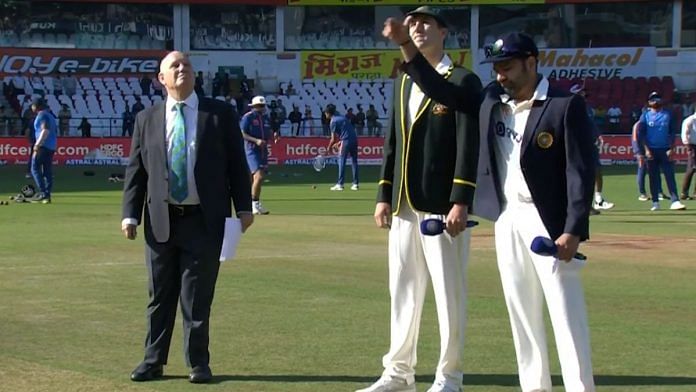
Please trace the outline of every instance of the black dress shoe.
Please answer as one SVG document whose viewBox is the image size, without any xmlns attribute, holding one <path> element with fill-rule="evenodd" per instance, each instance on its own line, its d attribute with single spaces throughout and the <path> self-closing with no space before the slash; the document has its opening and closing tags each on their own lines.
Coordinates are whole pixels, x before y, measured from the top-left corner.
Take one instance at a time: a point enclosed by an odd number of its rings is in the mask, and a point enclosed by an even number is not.
<svg viewBox="0 0 696 392">
<path fill-rule="evenodd" d="M 189 381 L 192 383 L 207 383 L 212 380 L 212 374 L 211 370 L 208 365 L 201 365 L 197 366 L 194 366 L 189 376 Z"/>
<path fill-rule="evenodd" d="M 131 380 L 136 382 L 149 381 L 159 378 L 163 376 L 163 365 L 153 365 L 149 364 L 141 363 L 130 375 Z"/>
</svg>

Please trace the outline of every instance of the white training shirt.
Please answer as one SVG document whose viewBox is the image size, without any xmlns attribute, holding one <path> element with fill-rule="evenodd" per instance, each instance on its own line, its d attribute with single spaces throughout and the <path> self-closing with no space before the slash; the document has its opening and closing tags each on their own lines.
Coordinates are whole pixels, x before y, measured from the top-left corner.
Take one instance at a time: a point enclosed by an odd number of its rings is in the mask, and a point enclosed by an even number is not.
<svg viewBox="0 0 696 392">
<path fill-rule="evenodd" d="M 501 95 L 501 102 L 496 104 L 493 110 L 493 117 L 495 136 L 494 146 L 496 153 L 496 161 L 503 192 L 507 206 L 522 203 L 532 203 L 532 197 L 521 170 L 520 158 L 521 154 L 521 145 L 529 114 L 534 102 L 546 100 L 549 86 L 548 80 L 544 76 L 538 84 L 533 96 L 530 100 L 515 103 L 506 93 Z"/>
<path fill-rule="evenodd" d="M 696 114 L 693 114 L 683 120 L 682 127 L 681 138 L 684 145 L 692 144 L 696 146 Z"/>
<path fill-rule="evenodd" d="M 612 106 L 607 112 L 607 116 L 609 120 L 610 123 L 619 123 L 620 121 L 620 117 L 622 114 L 622 112 L 620 108 L 615 106 Z"/>
</svg>

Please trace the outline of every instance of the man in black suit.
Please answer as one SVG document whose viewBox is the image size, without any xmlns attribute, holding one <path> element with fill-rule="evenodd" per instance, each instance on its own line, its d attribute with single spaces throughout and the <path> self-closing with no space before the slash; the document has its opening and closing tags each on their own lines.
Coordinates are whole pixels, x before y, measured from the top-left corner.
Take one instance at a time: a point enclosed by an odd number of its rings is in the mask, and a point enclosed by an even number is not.
<svg viewBox="0 0 696 392">
<path fill-rule="evenodd" d="M 585 262 L 575 257 L 580 242 L 589 238 L 589 215 L 592 199 L 595 167 L 592 128 L 582 97 L 551 88 L 546 78 L 537 73 L 538 48 L 527 34 L 514 33 L 505 36 L 486 49 L 485 63 L 492 63 L 497 79 L 486 88 L 480 111 L 480 149 L 476 192 L 473 207 L 473 214 L 495 221 L 495 239 L 498 264 L 511 323 L 517 357 L 520 382 L 523 391 L 548 391 L 552 388 L 544 327 L 543 302 L 545 297 L 553 327 L 566 391 L 594 391 L 588 327 L 583 290 L 578 271 Z M 407 63 L 402 67 L 432 99 L 462 111 L 471 110 L 465 103 L 473 98 L 464 89 L 448 82 L 430 68 L 414 46 L 409 44 L 401 49 Z M 559 250 L 555 257 L 538 255 L 530 251 L 531 242 L 537 236 L 551 237 Z"/>
<path fill-rule="evenodd" d="M 385 138 L 384 156 L 374 217 L 378 227 L 389 228 L 389 283 L 391 299 L 391 338 L 389 351 L 383 358 L 384 372 L 379 380 L 361 392 L 415 391 L 415 370 L 418 333 L 424 298 L 428 285 L 431 280 L 437 309 L 440 335 L 440 355 L 434 381 L 428 392 L 457 392 L 461 390 L 463 375 L 463 355 L 466 320 L 466 272 L 469 252 L 470 232 L 466 228 L 469 207 L 473 201 L 478 150 L 478 99 L 470 114 L 458 113 L 452 108 L 433 101 L 429 95 L 422 92 L 407 75 L 401 75 L 395 80 L 394 107 Z M 444 40 L 447 35 L 446 20 L 433 8 L 424 5 L 409 13 L 409 24 L 403 40 L 412 41 L 422 52 L 430 69 L 475 96 L 480 95 L 481 83 L 477 76 L 462 67 L 456 66 L 444 51 Z M 436 235 L 425 235 L 419 229 L 421 222 L 437 216 L 446 222 L 446 232 Z"/>
<path fill-rule="evenodd" d="M 170 52 L 161 62 L 158 78 L 167 91 L 167 100 L 140 112 L 136 118 L 129 163 L 125 175 L 122 230 L 128 239 L 135 239 L 137 226 L 143 215 L 149 285 L 148 324 L 144 360 L 131 374 L 132 381 L 146 381 L 161 377 L 166 363 L 176 314 L 177 303 L 180 299 L 184 330 L 184 347 L 186 363 L 192 370 L 188 379 L 192 384 L 211 381 L 212 373 L 209 367 L 209 317 L 219 265 L 219 257 L 223 238 L 225 218 L 232 215 L 232 204 L 244 231 L 252 224 L 250 178 L 244 152 L 238 118 L 231 106 L 223 102 L 199 96 L 194 93 L 194 74 L 189 58 L 181 52 Z"/>
</svg>

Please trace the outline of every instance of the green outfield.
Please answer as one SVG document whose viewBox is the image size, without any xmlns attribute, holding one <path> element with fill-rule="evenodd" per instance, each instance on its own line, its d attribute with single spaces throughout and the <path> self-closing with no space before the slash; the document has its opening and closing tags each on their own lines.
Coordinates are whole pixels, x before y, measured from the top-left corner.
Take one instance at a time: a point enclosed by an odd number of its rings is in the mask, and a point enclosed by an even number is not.
<svg viewBox="0 0 696 392">
<path fill-rule="evenodd" d="M 147 294 L 142 235 L 135 241 L 125 241 L 120 231 L 120 183 L 109 183 L 106 177 L 122 168 L 91 168 L 97 175 L 83 177 L 84 168 L 60 167 L 55 170 L 56 184 L 52 204 L 13 204 L 0 208 L 0 391 L 329 391 L 351 391 L 369 384 L 381 373 L 381 356 L 388 350 L 389 310 L 386 259 L 386 231 L 376 229 L 372 216 L 378 169 L 363 167 L 361 191 L 332 192 L 328 189 L 336 175 L 334 166 L 319 174 L 306 167 L 274 168 L 263 191 L 263 201 L 272 214 L 260 217 L 244 237 L 236 260 L 222 265 L 213 310 L 211 340 L 211 366 L 216 377 L 212 385 L 196 386 L 187 383 L 179 319 L 164 380 L 140 384 L 129 382 L 129 374 L 142 358 Z M 689 210 L 672 212 L 665 201 L 660 212 L 649 212 L 650 202 L 638 202 L 632 167 L 605 169 L 605 196 L 618 206 L 591 219 L 592 240 L 581 247 L 590 260 L 583 273 L 591 330 L 594 368 L 599 391 L 695 391 L 696 383 L 696 201 L 685 202 Z M 491 224 L 484 222 L 474 230 L 469 275 L 469 319 L 465 357 L 465 391 L 518 391 L 514 351 L 494 256 Z M 429 294 L 423 316 L 419 348 L 418 391 L 425 391 L 431 382 L 439 347 L 434 302 Z M 0 167 L 0 196 L 5 200 L 27 182 L 20 167 Z M 555 391 L 563 391 L 554 346 L 551 350 Z"/>
</svg>

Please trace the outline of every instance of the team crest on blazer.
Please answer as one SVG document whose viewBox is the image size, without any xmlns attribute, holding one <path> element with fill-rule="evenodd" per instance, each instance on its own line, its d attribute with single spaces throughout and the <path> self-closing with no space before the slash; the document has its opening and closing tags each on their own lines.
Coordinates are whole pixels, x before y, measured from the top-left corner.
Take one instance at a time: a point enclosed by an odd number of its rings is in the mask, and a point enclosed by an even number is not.
<svg viewBox="0 0 696 392">
<path fill-rule="evenodd" d="M 435 115 L 446 115 L 448 112 L 448 107 L 442 104 L 438 103 L 436 103 L 433 107 L 432 109 L 432 113 Z"/>
<path fill-rule="evenodd" d="M 548 149 L 552 146 L 554 141 L 553 136 L 551 133 L 544 131 L 538 133 L 536 140 L 537 140 L 537 144 L 540 148 L 544 149 Z"/>
</svg>

